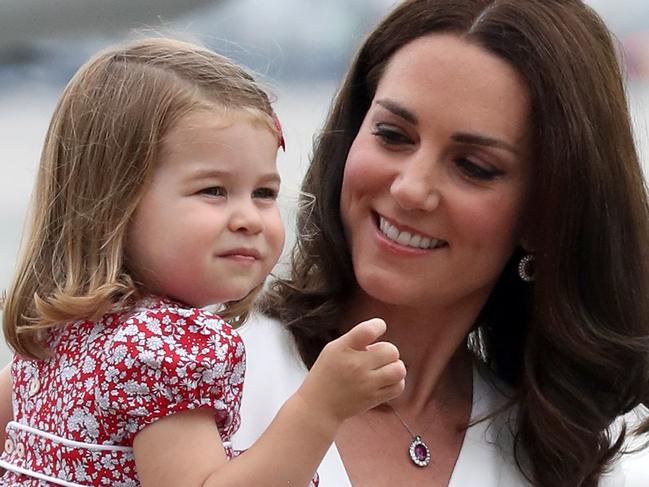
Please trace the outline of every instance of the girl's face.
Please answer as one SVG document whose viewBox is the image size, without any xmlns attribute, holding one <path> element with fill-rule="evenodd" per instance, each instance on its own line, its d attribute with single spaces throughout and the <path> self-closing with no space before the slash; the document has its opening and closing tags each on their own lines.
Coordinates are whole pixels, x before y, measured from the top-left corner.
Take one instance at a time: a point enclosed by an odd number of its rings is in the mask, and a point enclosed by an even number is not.
<svg viewBox="0 0 649 487">
<path fill-rule="evenodd" d="M 284 231 L 276 201 L 280 183 L 275 160 L 278 144 L 277 137 L 263 124 L 244 114 L 234 114 L 226 119 L 221 112 L 204 110 L 192 113 L 182 119 L 168 133 L 162 146 L 161 156 L 148 187 L 131 221 L 127 249 L 127 257 L 131 270 L 150 292 L 168 296 L 197 307 L 241 299 L 262 282 L 278 260 L 284 244 Z"/>
<path fill-rule="evenodd" d="M 525 84 L 507 63 L 478 47 L 452 35 L 431 35 L 419 38 L 400 49 L 390 60 L 378 85 L 374 99 L 348 154 L 342 187 L 341 213 L 352 256 L 355 274 L 360 288 L 373 298 L 385 303 L 425 307 L 482 305 L 519 240 L 520 222 L 530 178 L 529 101 Z"/>
</svg>

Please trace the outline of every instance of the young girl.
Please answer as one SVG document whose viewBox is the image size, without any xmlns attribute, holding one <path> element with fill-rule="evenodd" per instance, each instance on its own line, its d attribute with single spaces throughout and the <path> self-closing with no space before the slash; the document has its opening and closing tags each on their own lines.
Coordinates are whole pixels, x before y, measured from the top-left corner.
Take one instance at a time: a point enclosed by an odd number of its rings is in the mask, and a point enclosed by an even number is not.
<svg viewBox="0 0 649 487">
<path fill-rule="evenodd" d="M 246 72 L 223 57 L 193 45 L 170 40 L 148 39 L 100 53 L 83 66 L 66 88 L 53 116 L 42 156 L 28 238 L 4 307 L 5 336 L 16 353 L 12 366 L 14 419 L 7 427 L 5 448 L 0 463 L 7 470 L 0 485 L 21 485 L 204 486 L 298 486 L 308 484 L 343 420 L 397 396 L 403 390 L 404 368 L 393 345 L 373 342 L 386 330 L 381 319 L 361 323 L 327 347 L 298 391 L 288 400 L 264 435 L 246 453 L 234 456 L 228 440 L 239 424 L 238 410 L 245 368 L 243 342 L 220 317 L 200 308 L 213 303 L 225 303 L 223 317 L 245 317 L 247 307 L 280 255 L 284 236 L 276 201 L 280 182 L 275 161 L 277 147 L 283 145 L 282 134 L 266 94 Z"/>
</svg>

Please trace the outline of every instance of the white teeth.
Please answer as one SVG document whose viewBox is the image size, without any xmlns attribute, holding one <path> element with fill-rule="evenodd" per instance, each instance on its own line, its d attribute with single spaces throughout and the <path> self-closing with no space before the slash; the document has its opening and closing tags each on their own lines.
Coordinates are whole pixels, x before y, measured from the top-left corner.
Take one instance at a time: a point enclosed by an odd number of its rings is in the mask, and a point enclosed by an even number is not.
<svg viewBox="0 0 649 487">
<path fill-rule="evenodd" d="M 399 231 L 393 226 L 388 224 L 385 232 L 388 237 L 389 238 L 396 241 L 399 235 Z"/>
<path fill-rule="evenodd" d="M 445 241 L 414 234 L 405 231 L 401 232 L 394 226 L 382 217 L 379 217 L 379 227 L 381 231 L 387 238 L 405 246 L 424 249 L 431 249 L 443 245 Z"/>
<path fill-rule="evenodd" d="M 402 232 L 398 235 L 397 242 L 403 245 L 409 245 L 411 240 L 411 234 L 407 232 Z"/>
</svg>

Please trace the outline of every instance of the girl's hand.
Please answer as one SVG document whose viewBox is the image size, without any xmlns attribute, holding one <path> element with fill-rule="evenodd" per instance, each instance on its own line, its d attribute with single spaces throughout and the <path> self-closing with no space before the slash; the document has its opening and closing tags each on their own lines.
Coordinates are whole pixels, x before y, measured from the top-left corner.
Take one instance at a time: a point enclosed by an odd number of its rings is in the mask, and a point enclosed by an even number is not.
<svg viewBox="0 0 649 487">
<path fill-rule="evenodd" d="M 399 350 L 392 343 L 375 341 L 386 331 L 386 324 L 382 319 L 374 318 L 357 325 L 344 335 L 326 345 L 296 395 L 300 396 L 309 408 L 321 415 L 322 420 L 330 420 L 334 428 L 348 418 L 395 398 L 403 392 L 405 384 L 406 369 L 399 357 Z"/>
</svg>

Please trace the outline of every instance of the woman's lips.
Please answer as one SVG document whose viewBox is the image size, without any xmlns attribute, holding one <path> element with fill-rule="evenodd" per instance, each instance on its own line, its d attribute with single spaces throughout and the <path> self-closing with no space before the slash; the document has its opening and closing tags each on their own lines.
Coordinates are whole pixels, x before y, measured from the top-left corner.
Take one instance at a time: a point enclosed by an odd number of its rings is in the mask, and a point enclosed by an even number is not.
<svg viewBox="0 0 649 487">
<path fill-rule="evenodd" d="M 376 225 L 380 234 L 388 240 L 396 244 L 409 248 L 419 250 L 432 250 L 447 246 L 449 244 L 442 239 L 436 238 L 419 232 L 413 229 L 399 225 L 389 220 L 380 214 L 376 214 Z"/>
</svg>

